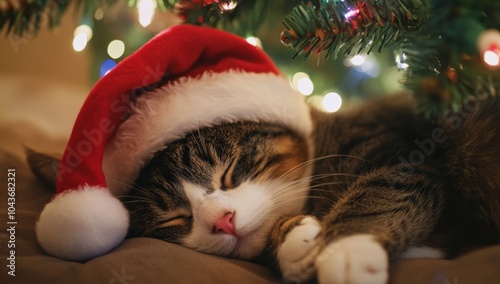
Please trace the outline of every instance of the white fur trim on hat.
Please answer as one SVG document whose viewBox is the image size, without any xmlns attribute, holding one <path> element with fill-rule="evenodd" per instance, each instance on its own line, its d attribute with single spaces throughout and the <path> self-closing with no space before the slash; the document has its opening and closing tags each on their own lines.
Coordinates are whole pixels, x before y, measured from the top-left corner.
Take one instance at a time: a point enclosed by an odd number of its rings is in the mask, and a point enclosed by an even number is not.
<svg viewBox="0 0 500 284">
<path fill-rule="evenodd" d="M 67 260 L 84 261 L 105 254 L 120 244 L 126 236 L 129 224 L 129 215 L 122 203 L 105 188 L 85 186 L 81 189 L 69 190 L 57 195 L 43 210 L 36 225 L 36 233 L 39 243 L 47 253 Z"/>
<path fill-rule="evenodd" d="M 223 122 L 256 121 L 275 123 L 280 123 L 294 130 L 308 139 L 312 132 L 312 123 L 308 108 L 302 95 L 292 89 L 287 79 L 281 76 L 270 73 L 252 73 L 237 71 L 229 71 L 221 73 L 206 73 L 197 78 L 182 78 L 178 81 L 141 95 L 133 107 L 131 116 L 122 123 L 107 147 L 104 156 L 103 169 L 108 187 L 114 195 L 124 194 L 127 188 L 137 177 L 140 170 L 158 150 L 164 148 L 167 143 L 183 137 L 191 131 L 204 127 L 219 124 Z"/>
</svg>

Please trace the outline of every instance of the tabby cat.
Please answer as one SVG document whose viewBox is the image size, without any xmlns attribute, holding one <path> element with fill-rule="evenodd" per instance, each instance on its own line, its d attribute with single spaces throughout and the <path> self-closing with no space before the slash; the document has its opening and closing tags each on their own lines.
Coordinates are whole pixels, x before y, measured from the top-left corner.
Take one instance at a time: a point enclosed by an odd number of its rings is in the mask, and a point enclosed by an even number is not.
<svg viewBox="0 0 500 284">
<path fill-rule="evenodd" d="M 127 196 L 121 197 L 130 212 L 129 237 L 151 237 L 182 245 L 201 252 L 243 259 L 271 260 L 286 281 L 301 282 L 316 278 L 321 283 L 387 283 L 389 261 L 403 257 L 453 257 L 469 248 L 500 242 L 500 105 L 497 99 L 485 99 L 481 102 L 473 101 L 462 110 L 437 123 L 415 114 L 413 102 L 405 96 L 388 96 L 343 112 L 329 114 L 311 109 L 314 126 L 313 145 L 297 134 L 281 125 L 243 121 L 202 128 L 172 143 L 157 153 L 142 170 Z M 307 159 L 312 148 L 314 153 L 312 161 Z"/>
</svg>

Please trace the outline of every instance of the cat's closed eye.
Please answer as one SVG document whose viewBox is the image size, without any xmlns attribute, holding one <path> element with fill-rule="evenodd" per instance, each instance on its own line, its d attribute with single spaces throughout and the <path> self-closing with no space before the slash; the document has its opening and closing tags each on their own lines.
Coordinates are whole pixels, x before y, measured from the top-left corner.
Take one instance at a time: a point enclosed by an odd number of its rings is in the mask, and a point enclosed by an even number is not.
<svg viewBox="0 0 500 284">
<path fill-rule="evenodd" d="M 224 172 L 221 176 L 220 185 L 220 189 L 223 190 L 233 189 L 235 187 L 234 183 L 233 185 L 232 176 L 235 164 L 237 164 L 236 163 L 234 158 L 229 164 Z"/>
<path fill-rule="evenodd" d="M 182 226 L 190 224 L 193 220 L 192 214 L 186 210 L 178 210 L 180 211 L 173 212 L 164 218 L 161 219 L 158 223 L 160 228 L 163 227 L 178 226 Z"/>
</svg>

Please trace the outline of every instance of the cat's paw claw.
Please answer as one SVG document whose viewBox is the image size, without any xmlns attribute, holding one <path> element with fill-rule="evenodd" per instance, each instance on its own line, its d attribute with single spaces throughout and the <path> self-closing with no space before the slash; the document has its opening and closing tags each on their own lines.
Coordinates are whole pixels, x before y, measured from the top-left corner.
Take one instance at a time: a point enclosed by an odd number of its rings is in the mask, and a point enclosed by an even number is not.
<svg viewBox="0 0 500 284">
<path fill-rule="evenodd" d="M 313 217 L 306 217 L 301 220 L 301 222 L 288 233 L 284 241 L 281 245 L 278 251 L 278 256 L 279 264 L 283 277 L 286 282 L 293 282 L 295 283 L 304 282 L 313 278 L 316 271 L 314 262 L 320 250 L 320 247 L 317 241 L 317 238 L 321 230 L 321 226 L 317 219 Z"/>
<path fill-rule="evenodd" d="M 353 284 L 358 283 L 383 284 L 388 282 L 388 269 L 389 265 L 387 253 L 381 245 L 375 241 L 372 235 L 356 235 L 341 239 L 326 246 L 319 255 L 316 262 L 318 282 L 332 284 Z"/>
</svg>

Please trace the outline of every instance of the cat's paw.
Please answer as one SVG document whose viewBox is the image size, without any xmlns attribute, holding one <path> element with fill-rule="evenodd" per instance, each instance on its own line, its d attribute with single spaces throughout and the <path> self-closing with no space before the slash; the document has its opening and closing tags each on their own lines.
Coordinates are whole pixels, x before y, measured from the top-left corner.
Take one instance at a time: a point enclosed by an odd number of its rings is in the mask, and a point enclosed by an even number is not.
<svg viewBox="0 0 500 284">
<path fill-rule="evenodd" d="M 317 219 L 313 217 L 304 217 L 299 224 L 292 229 L 286 236 L 285 240 L 281 245 L 278 251 L 277 255 L 280 268 L 284 281 L 296 283 L 308 281 L 314 277 L 316 272 L 314 262 L 320 250 L 320 246 L 318 242 L 317 238 L 321 230 L 321 226 Z"/>
<path fill-rule="evenodd" d="M 363 284 L 367 283 L 372 284 L 380 284 L 387 283 L 388 279 L 388 269 L 389 265 L 387 252 L 379 243 L 375 241 L 373 235 L 353 235 L 355 236 L 346 237 L 327 245 L 320 253 L 316 261 L 318 282 L 324 284 L 324 283 L 333 284 L 354 284 L 356 283 Z"/>
</svg>

